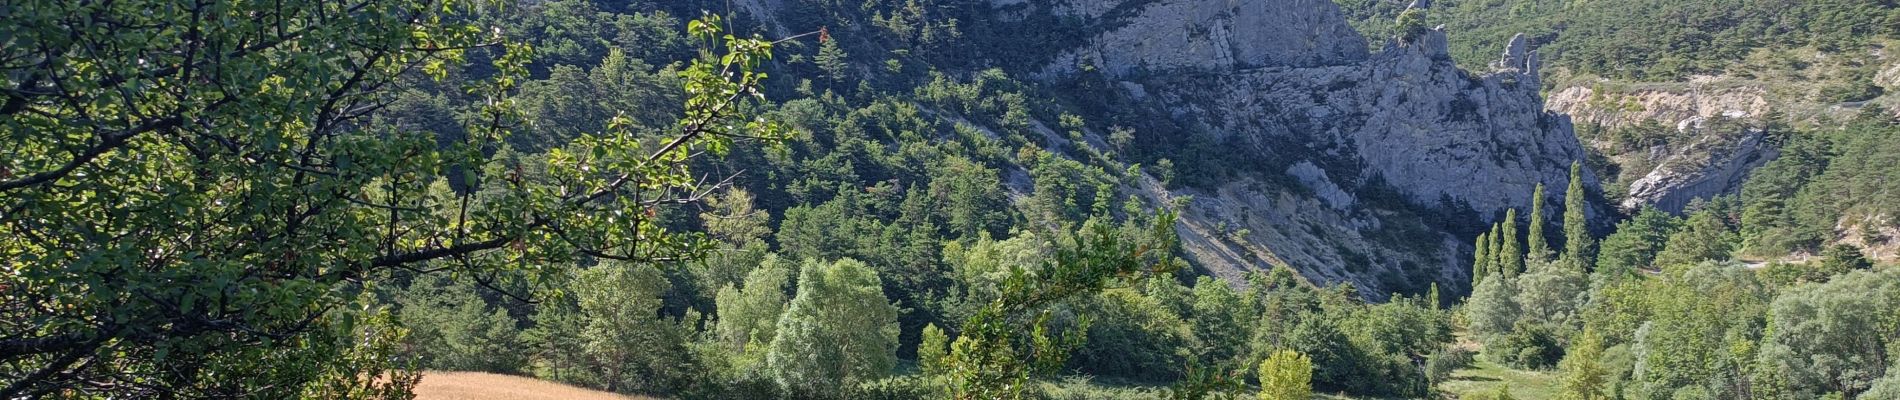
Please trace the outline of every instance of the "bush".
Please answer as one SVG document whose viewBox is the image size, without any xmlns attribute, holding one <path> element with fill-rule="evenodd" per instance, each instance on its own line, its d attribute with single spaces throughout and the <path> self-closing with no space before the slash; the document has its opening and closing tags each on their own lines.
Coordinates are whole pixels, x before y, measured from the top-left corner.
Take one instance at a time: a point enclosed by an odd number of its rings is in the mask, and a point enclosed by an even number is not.
<svg viewBox="0 0 1900 400">
<path fill-rule="evenodd" d="M 1509 333 L 1487 344 L 1486 352 L 1495 362 L 1520 369 L 1547 369 L 1553 367 L 1564 356 L 1564 351 L 1558 342 L 1556 336 L 1548 326 L 1537 324 L 1528 324 L 1520 323 Z"/>
<path fill-rule="evenodd" d="M 1449 378 L 1454 371 L 1471 365 L 1475 360 L 1475 355 L 1471 350 L 1456 346 L 1449 346 L 1426 357 L 1425 365 L 1426 375 L 1431 382 L 1441 382 Z"/>
<path fill-rule="evenodd" d="M 941 381 L 928 377 L 913 375 L 908 375 L 863 382 L 852 388 L 846 398 L 869 400 L 902 400 L 936 398 L 944 397 L 945 389 Z"/>
<path fill-rule="evenodd" d="M 1165 397 L 1166 393 L 1160 389 L 1141 387 L 1120 387 L 1106 386 L 1090 382 L 1087 378 L 1070 377 L 1057 381 L 1048 381 L 1032 383 L 1032 388 L 1034 395 L 1029 398 L 1053 400 L 1107 400 L 1138 399 L 1157 399 Z"/>
</svg>

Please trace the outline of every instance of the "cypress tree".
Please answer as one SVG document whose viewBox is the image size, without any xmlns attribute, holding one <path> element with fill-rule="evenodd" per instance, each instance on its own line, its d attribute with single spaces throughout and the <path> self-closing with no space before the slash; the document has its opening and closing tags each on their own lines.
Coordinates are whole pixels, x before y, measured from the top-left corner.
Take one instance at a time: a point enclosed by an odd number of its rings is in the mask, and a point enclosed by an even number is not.
<svg viewBox="0 0 1900 400">
<path fill-rule="evenodd" d="M 1503 251 L 1503 243 L 1502 222 L 1492 224 L 1488 237 L 1490 241 L 1488 251 L 1489 261 L 1487 264 L 1487 275 L 1502 275 L 1505 263 Z"/>
<path fill-rule="evenodd" d="M 1527 253 L 1530 259 L 1534 261 L 1547 261 L 1552 254 L 1545 235 L 1546 218 L 1544 213 L 1545 195 L 1545 184 L 1539 183 L 1535 186 L 1532 198 L 1532 206 L 1529 218 L 1529 230 L 1526 238 L 1528 246 Z"/>
<path fill-rule="evenodd" d="M 1503 236 L 1502 257 L 1503 262 L 1502 267 L 1504 276 L 1515 276 L 1524 271 L 1524 254 L 1522 248 L 1522 239 L 1518 232 L 1517 225 L 1518 212 L 1515 208 L 1507 210 L 1502 229 Z"/>
<path fill-rule="evenodd" d="M 1569 185 L 1566 192 L 1564 218 L 1565 242 L 1565 256 L 1576 269 L 1580 272 L 1593 262 L 1591 252 L 1592 243 L 1588 235 L 1585 211 L 1586 207 L 1585 196 L 1581 175 L 1581 165 L 1577 162 L 1573 162 L 1571 169 Z"/>
<path fill-rule="evenodd" d="M 1478 235 L 1475 243 L 1474 262 L 1472 268 L 1472 284 L 1474 288 L 1480 282 L 1481 283 L 1490 267 L 1491 256 L 1489 251 L 1490 239 L 1489 232 Z"/>
</svg>

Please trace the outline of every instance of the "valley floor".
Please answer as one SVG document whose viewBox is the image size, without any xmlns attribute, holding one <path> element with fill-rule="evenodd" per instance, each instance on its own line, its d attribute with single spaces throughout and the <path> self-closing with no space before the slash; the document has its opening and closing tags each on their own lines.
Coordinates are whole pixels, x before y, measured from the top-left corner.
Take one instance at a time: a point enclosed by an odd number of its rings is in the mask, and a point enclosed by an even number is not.
<svg viewBox="0 0 1900 400">
<path fill-rule="evenodd" d="M 1437 389 L 1451 398 L 1464 399 L 1487 396 L 1496 393 L 1500 385 L 1508 385 L 1511 396 L 1517 399 L 1552 399 L 1556 397 L 1561 387 L 1560 374 L 1550 371 L 1529 371 L 1512 369 L 1480 358 L 1469 367 L 1454 372 L 1449 380 L 1439 383 Z"/>
</svg>

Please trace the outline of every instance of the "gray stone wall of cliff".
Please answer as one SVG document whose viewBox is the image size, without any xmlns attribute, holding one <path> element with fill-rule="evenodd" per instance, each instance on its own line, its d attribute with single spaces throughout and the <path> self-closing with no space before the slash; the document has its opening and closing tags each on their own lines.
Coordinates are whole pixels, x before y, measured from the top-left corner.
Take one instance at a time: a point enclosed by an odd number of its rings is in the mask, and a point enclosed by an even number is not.
<svg viewBox="0 0 1900 400">
<path fill-rule="evenodd" d="M 1448 56 L 1445 32 L 1435 29 L 1403 46 L 1390 39 L 1381 51 L 1367 51 L 1366 38 L 1351 30 L 1332 1 L 1142 0 L 1079 0 L 1047 3 L 1061 12 L 1094 20 L 1092 25 L 1110 27 L 1081 47 L 1069 49 L 1039 73 L 1046 79 L 1059 79 L 1087 66 L 1103 71 L 1127 97 L 1159 106 L 1185 125 L 1205 127 L 1200 133 L 1251 145 L 1230 150 L 1267 153 L 1292 161 L 1283 173 L 1292 178 L 1248 177 L 1217 187 L 1189 188 L 1152 196 L 1193 195 L 1197 204 L 1184 215 L 1182 229 L 1190 257 L 1216 274 L 1231 277 L 1272 264 L 1289 265 L 1317 283 L 1352 282 L 1376 297 L 1395 286 L 1393 277 L 1424 278 L 1455 288 L 1466 280 L 1470 240 L 1441 230 L 1395 237 L 1380 232 L 1402 222 L 1383 205 L 1360 204 L 1360 193 L 1390 187 L 1418 206 L 1433 207 L 1450 202 L 1470 206 L 1486 224 L 1509 208 L 1527 209 L 1534 184 L 1551 185 L 1551 204 L 1560 204 L 1570 163 L 1586 157 L 1567 116 L 1545 111 L 1536 74 L 1537 55 L 1519 42 L 1504 50 L 1492 71 L 1475 73 L 1459 69 Z M 1220 237 L 1237 227 L 1252 232 L 1245 238 Z M 1305 187 L 1277 188 L 1263 182 L 1289 182 Z M 1589 214 L 1600 219 L 1608 208 L 1595 208 Z M 1594 192 L 1597 178 L 1586 177 Z"/>
<path fill-rule="evenodd" d="M 1196 0 L 1078 0 L 1053 4 L 1057 12 L 1095 20 L 1111 28 L 1081 47 L 1065 50 L 1044 74 L 1070 74 L 1083 64 L 1101 67 L 1109 76 L 1126 77 L 1148 73 L 1163 73 L 1187 69 L 1213 71 L 1267 67 L 1309 67 L 1358 63 L 1368 58 L 1366 40 L 1348 26 L 1331 0 L 1219 1 Z"/>
</svg>

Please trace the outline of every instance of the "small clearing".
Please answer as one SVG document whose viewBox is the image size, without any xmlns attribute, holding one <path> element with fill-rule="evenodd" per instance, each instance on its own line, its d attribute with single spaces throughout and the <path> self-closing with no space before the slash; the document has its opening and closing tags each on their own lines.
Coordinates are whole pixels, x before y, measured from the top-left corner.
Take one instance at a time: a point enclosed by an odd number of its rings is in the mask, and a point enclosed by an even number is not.
<svg viewBox="0 0 1900 400">
<path fill-rule="evenodd" d="M 418 400 L 653 400 L 647 397 L 627 396 L 526 377 L 476 372 L 459 372 L 427 371 L 414 391 Z"/>
</svg>

